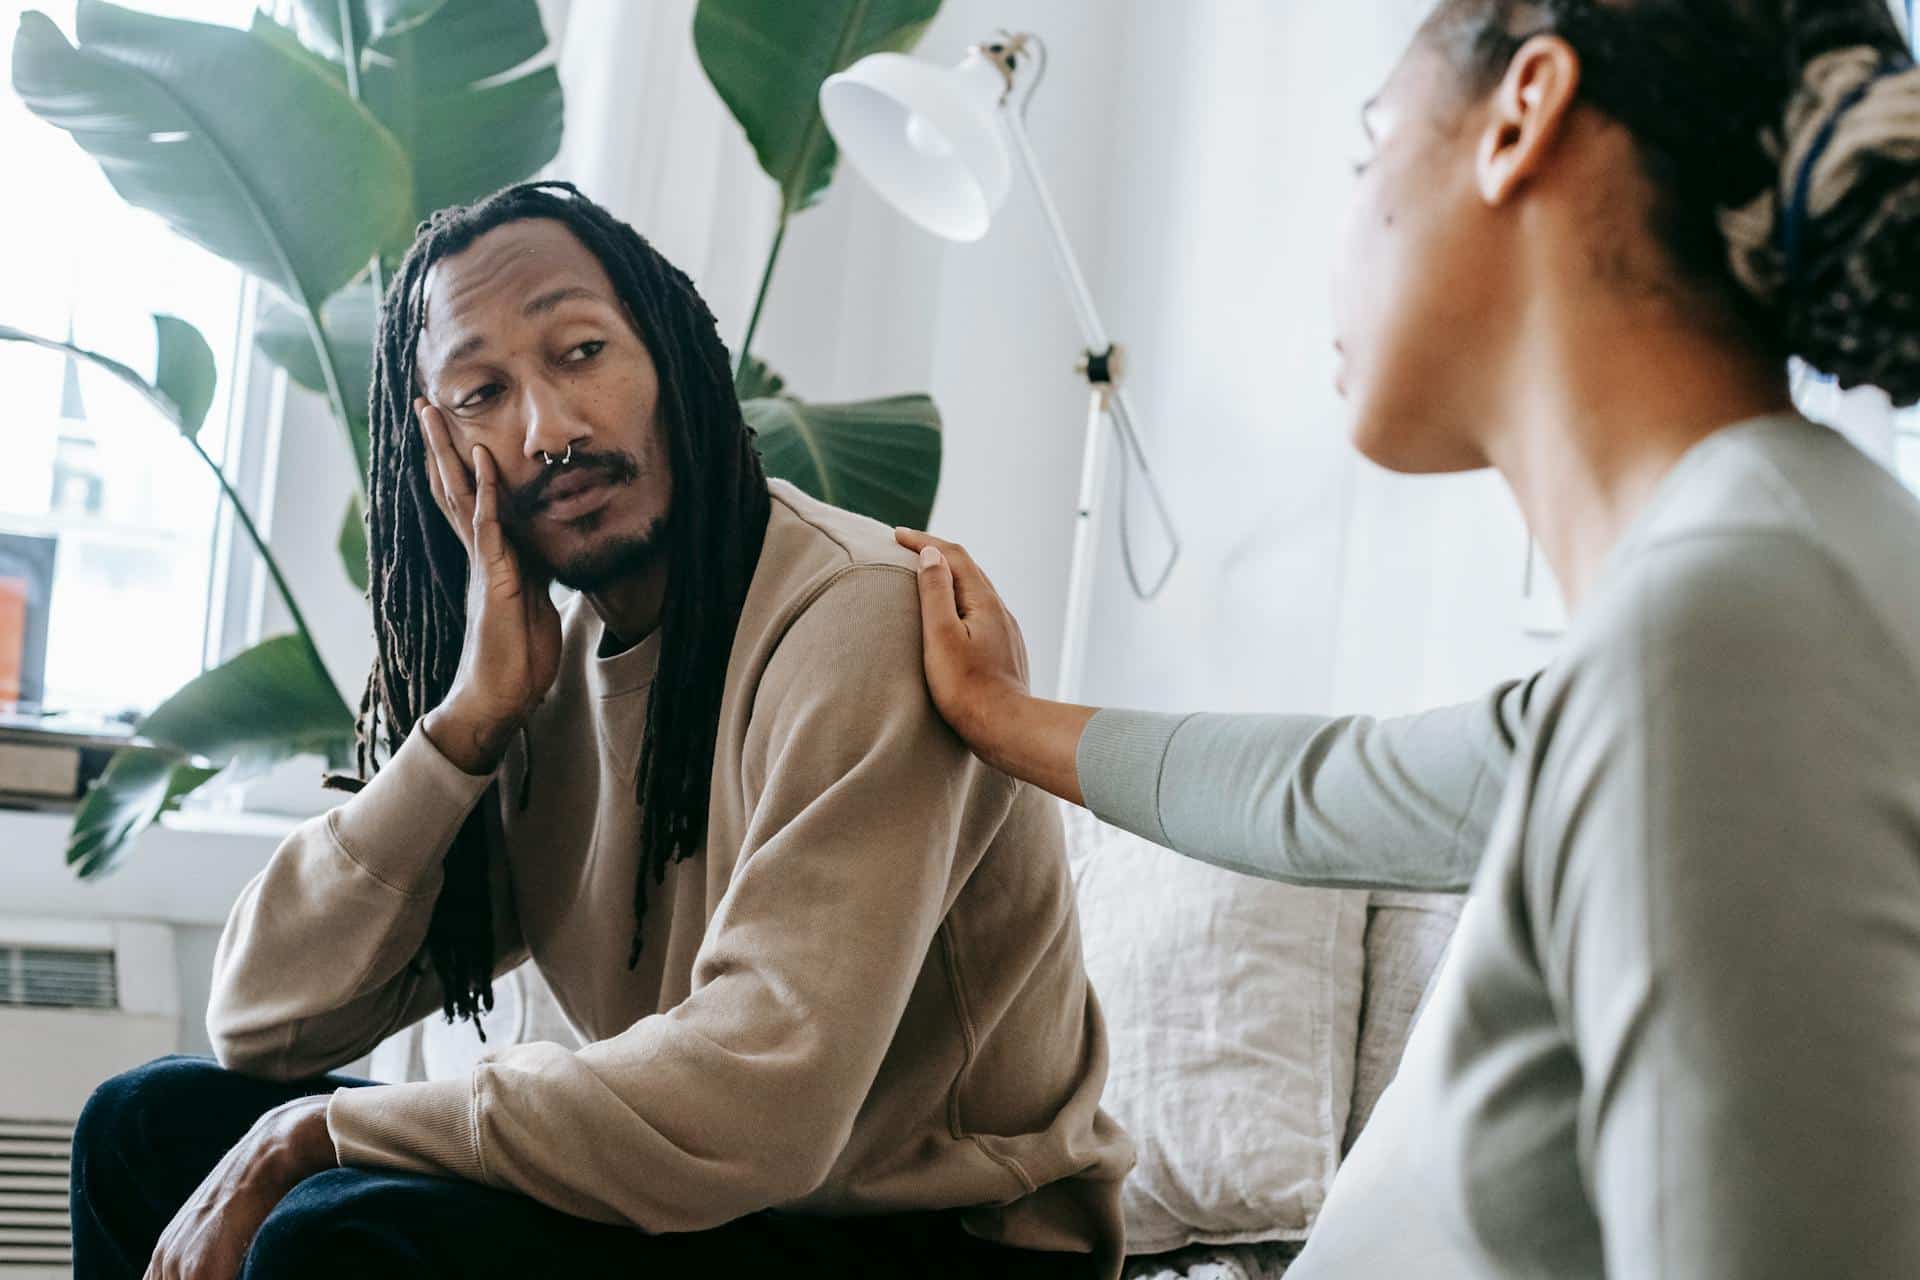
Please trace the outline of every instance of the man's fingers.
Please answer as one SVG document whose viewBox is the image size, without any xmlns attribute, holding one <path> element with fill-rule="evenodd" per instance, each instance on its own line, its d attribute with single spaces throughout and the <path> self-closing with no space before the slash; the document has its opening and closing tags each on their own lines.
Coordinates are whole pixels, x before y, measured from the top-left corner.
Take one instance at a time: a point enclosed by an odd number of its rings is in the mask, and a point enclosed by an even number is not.
<svg viewBox="0 0 1920 1280">
<path fill-rule="evenodd" d="M 474 484 L 455 449 L 444 417 L 438 408 L 422 399 L 419 411 L 423 429 L 427 436 L 432 457 L 437 464 L 442 496 L 446 500 L 448 518 L 462 524 L 471 519 L 472 508 L 476 497 Z"/>
<path fill-rule="evenodd" d="M 425 469 L 431 493 L 437 506 L 450 521 L 455 518 L 447 496 L 442 476 L 441 452 L 432 427 L 427 422 L 424 400 L 415 400 L 414 405 L 417 425 L 425 452 Z"/>
<path fill-rule="evenodd" d="M 496 465 L 484 446 L 474 445 L 473 463 L 477 486 L 472 519 L 475 556 L 491 579 L 503 571 L 511 572 L 514 567 L 499 521 L 498 510 L 500 480 Z"/>
</svg>

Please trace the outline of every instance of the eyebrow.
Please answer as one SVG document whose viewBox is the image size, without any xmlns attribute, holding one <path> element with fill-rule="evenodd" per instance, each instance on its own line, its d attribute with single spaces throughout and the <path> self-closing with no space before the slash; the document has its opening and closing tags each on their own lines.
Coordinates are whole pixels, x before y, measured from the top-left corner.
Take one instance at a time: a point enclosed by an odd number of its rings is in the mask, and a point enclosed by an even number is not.
<svg viewBox="0 0 1920 1280">
<path fill-rule="evenodd" d="M 602 301 L 601 296 L 591 288 L 578 284 L 560 286 L 535 296 L 522 307 L 522 316 L 530 318 L 551 311 L 563 302 L 579 298 Z M 463 340 L 450 351 L 441 364 L 442 369 L 453 366 L 484 348 L 486 339 L 484 335 L 476 334 Z"/>
</svg>

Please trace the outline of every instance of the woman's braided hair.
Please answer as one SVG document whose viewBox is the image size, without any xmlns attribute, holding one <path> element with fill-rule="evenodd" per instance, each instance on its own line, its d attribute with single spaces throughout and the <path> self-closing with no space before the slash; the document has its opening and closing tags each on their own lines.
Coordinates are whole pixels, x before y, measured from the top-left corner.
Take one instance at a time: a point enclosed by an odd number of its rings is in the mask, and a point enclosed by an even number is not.
<svg viewBox="0 0 1920 1280">
<path fill-rule="evenodd" d="M 634 890 L 635 927 L 627 967 L 638 960 L 649 883 L 663 880 L 667 866 L 703 849 L 720 702 L 734 630 L 761 548 L 771 504 L 766 477 L 734 393 L 729 357 L 712 314 L 689 280 L 631 228 L 564 181 L 511 186 L 472 204 L 443 209 L 421 224 L 380 305 L 370 400 L 370 471 L 366 523 L 376 654 L 356 720 L 359 778 L 370 777 L 380 748 L 391 758 L 417 723 L 449 693 L 464 641 L 468 556 L 433 500 L 413 411 L 416 350 L 424 318 L 426 276 L 435 263 L 461 251 L 489 230 L 520 219 L 550 218 L 565 224 L 600 261 L 658 370 L 675 492 L 666 532 L 668 573 L 659 664 L 634 786 L 641 817 L 643 859 Z M 444 881 L 431 916 L 427 944 L 449 1021 L 492 1010 L 492 922 L 484 813 L 499 802 L 496 783 L 457 832 L 444 863 Z"/>
<path fill-rule="evenodd" d="M 1564 38 L 1581 59 L 1580 97 L 1630 131 L 1656 191 L 1655 231 L 1684 275 L 1722 303 L 1749 336 L 1774 353 L 1797 355 L 1844 386 L 1877 384 L 1902 406 L 1920 401 L 1920 72 L 1885 0 L 1443 0 L 1424 30 L 1481 89 L 1497 81 L 1522 43 L 1540 33 Z"/>
</svg>

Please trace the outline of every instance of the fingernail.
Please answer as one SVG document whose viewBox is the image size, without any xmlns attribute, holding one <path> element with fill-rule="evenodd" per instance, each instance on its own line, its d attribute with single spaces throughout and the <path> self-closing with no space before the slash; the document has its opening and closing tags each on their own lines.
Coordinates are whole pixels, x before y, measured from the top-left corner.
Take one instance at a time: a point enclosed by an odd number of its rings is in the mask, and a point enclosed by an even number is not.
<svg viewBox="0 0 1920 1280">
<path fill-rule="evenodd" d="M 941 552 L 934 546 L 930 544 L 923 548 L 920 554 L 920 563 L 923 568 L 936 566 L 942 562 Z"/>
</svg>

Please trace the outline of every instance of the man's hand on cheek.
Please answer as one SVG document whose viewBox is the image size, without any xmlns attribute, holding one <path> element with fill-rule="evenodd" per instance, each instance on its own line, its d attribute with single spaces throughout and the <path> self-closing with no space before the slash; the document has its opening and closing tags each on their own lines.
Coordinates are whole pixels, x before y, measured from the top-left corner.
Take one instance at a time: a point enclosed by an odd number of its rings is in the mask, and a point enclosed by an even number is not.
<svg viewBox="0 0 1920 1280">
<path fill-rule="evenodd" d="M 229 1280 L 238 1275 L 260 1225 L 293 1188 L 310 1175 L 338 1166 L 336 1152 L 325 1122 L 329 1093 L 294 1100 L 264 1114 L 203 1181 L 164 1229 L 145 1274 L 145 1280 Z"/>
</svg>

